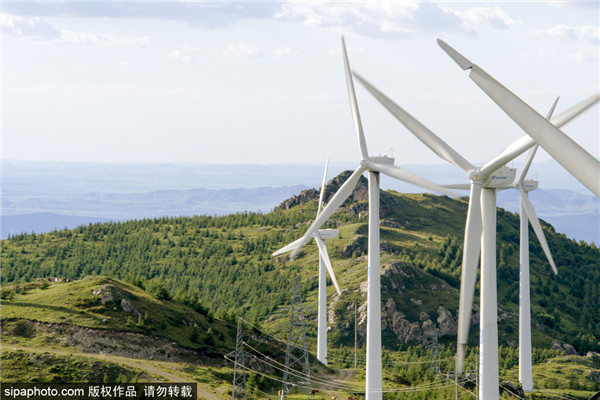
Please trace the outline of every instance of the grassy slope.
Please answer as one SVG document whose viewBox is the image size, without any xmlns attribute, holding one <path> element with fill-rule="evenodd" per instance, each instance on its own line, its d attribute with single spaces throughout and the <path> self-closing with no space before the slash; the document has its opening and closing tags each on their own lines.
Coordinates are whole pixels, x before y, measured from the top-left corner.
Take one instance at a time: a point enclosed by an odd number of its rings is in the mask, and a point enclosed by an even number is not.
<svg viewBox="0 0 600 400">
<path fill-rule="evenodd" d="M 185 345 L 194 346 L 181 332 L 177 322 L 184 316 L 189 321 L 201 325 L 209 322 L 204 317 L 184 306 L 171 301 L 159 301 L 149 296 L 139 288 L 106 277 L 89 277 L 78 281 L 53 283 L 46 287 L 39 282 L 22 285 L 19 293 L 12 300 L 3 302 L 2 365 L 1 378 L 3 382 L 27 381 L 36 382 L 71 382 L 75 381 L 108 382 L 161 381 L 182 377 L 187 381 L 197 381 L 203 389 L 219 398 L 227 398 L 232 374 L 231 368 L 196 364 L 135 360 L 114 356 L 105 356 L 81 354 L 79 349 L 57 345 L 51 334 L 28 330 L 21 323 L 24 319 L 56 324 L 69 324 L 88 328 L 156 334 Z M 577 357 L 563 358 L 559 357 L 534 365 L 534 372 L 537 385 L 547 391 L 585 398 L 596 386 L 585 378 L 591 370 L 600 368 L 600 359 Z M 91 293 L 107 285 L 113 285 L 142 312 L 152 312 L 152 321 L 145 327 L 139 327 L 129 321 L 129 315 L 113 303 L 100 304 L 100 298 Z M 422 370 L 427 372 L 428 367 L 419 364 L 417 368 L 411 367 L 388 367 L 384 379 L 385 386 L 389 388 L 407 387 L 415 384 L 405 380 Z M 265 391 L 273 395 L 279 386 L 252 373 L 249 378 L 249 385 L 253 385 L 255 398 L 265 398 Z M 452 395 L 454 389 L 447 383 L 446 387 L 441 389 L 405 394 L 400 397 L 389 394 L 385 398 L 437 398 L 442 399 Z M 403 357 L 401 353 L 387 353 L 386 363 L 429 360 L 429 355 L 425 352 L 420 355 Z M 359 370 L 348 384 L 360 387 L 364 382 L 364 374 Z M 514 366 L 503 375 L 514 382 L 516 371 Z M 151 326 L 162 321 L 167 325 L 166 329 L 154 331 Z M 227 323 L 215 320 L 211 326 L 217 332 L 220 325 L 227 327 Z M 324 390 L 316 398 L 327 399 L 332 392 Z M 421 378 L 416 384 L 423 384 L 434 375 Z M 468 392 L 462 391 L 461 398 L 470 398 Z M 232 335 L 226 329 L 223 334 Z M 304 398 L 300 395 L 292 398 Z"/>
<path fill-rule="evenodd" d="M 87 277 L 73 282 L 52 283 L 46 289 L 40 281 L 19 285 L 21 293 L 17 294 L 11 299 L 5 299 L 2 303 L 2 319 L 11 328 L 11 320 L 26 318 L 35 321 L 56 324 L 69 324 L 83 327 L 116 331 L 125 331 L 158 336 L 188 348 L 201 350 L 207 348 L 204 344 L 211 330 L 215 342 L 210 346 L 218 355 L 235 346 L 234 342 L 235 332 L 232 326 L 218 320 L 209 321 L 207 316 L 197 313 L 180 303 L 156 299 L 137 287 L 106 277 Z M 102 304 L 101 297 L 92 293 L 107 287 L 115 294 L 115 299 Z M 129 301 L 142 316 L 141 320 L 132 313 L 124 311 L 120 303 L 122 299 Z M 191 341 L 193 330 L 198 330 L 198 338 Z M 11 290 L 10 286 L 3 290 Z"/>
</svg>

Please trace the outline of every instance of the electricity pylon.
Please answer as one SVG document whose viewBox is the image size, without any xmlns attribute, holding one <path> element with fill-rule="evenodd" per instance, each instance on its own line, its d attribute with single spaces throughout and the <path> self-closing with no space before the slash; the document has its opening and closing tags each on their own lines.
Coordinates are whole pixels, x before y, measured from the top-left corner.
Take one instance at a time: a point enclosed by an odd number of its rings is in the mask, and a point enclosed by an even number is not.
<svg viewBox="0 0 600 400">
<path fill-rule="evenodd" d="M 281 395 L 281 400 L 295 387 L 300 388 L 302 392 L 310 393 L 310 384 L 311 386 L 310 374 L 309 355 L 306 343 L 306 322 L 304 316 L 304 308 L 302 301 L 300 278 L 296 277 L 291 299 L 290 312 L 290 324 L 288 338 L 288 342 L 286 348 L 285 365 Z"/>
</svg>

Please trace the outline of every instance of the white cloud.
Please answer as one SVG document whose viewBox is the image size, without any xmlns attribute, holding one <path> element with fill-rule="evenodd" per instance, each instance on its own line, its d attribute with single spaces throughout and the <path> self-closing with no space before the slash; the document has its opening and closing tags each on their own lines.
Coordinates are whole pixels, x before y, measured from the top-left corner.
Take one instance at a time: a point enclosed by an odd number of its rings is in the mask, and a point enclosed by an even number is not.
<svg viewBox="0 0 600 400">
<path fill-rule="evenodd" d="M 191 56 L 183 54 L 182 50 L 177 49 L 165 55 L 166 59 L 176 60 L 180 61 L 184 63 L 188 63 L 192 61 Z"/>
<path fill-rule="evenodd" d="M 111 33 L 102 33 L 78 32 L 67 30 L 61 30 L 60 41 L 62 42 L 76 44 L 91 44 L 121 47 L 147 47 L 151 45 L 151 40 L 149 36 L 136 37 L 132 36 L 118 36 Z"/>
<path fill-rule="evenodd" d="M 533 31 L 537 36 L 543 36 L 557 39 L 583 41 L 589 43 L 596 44 L 600 43 L 600 27 L 596 26 L 577 26 L 557 25 L 549 29 Z"/>
<path fill-rule="evenodd" d="M 255 45 L 241 44 L 230 44 L 226 49 L 221 52 L 221 56 L 228 58 L 243 57 L 259 57 L 263 56 L 263 54 L 259 47 Z"/>
<path fill-rule="evenodd" d="M 60 43 L 83 44 L 91 44 L 124 47 L 147 47 L 151 44 L 151 40 L 149 36 L 138 37 L 128 36 L 120 36 L 110 33 L 101 33 L 79 32 L 64 29 L 58 30 L 38 17 L 26 17 L 13 15 L 2 13 L 0 16 L 0 24 L 4 33 L 14 34 L 32 39 L 38 41 L 51 41 Z"/>
<path fill-rule="evenodd" d="M 577 52 L 560 54 L 555 51 L 538 51 L 536 54 L 539 59 L 550 58 L 548 59 L 557 58 L 562 58 L 570 60 L 574 60 L 580 62 L 598 62 L 599 58 L 598 49 L 595 47 L 589 47 Z"/>
<path fill-rule="evenodd" d="M 165 55 L 166 59 L 176 60 L 185 63 L 195 62 L 199 62 L 200 58 L 193 54 L 202 50 L 201 48 L 187 44 L 180 46 L 180 49 L 176 49 Z"/>
<path fill-rule="evenodd" d="M 23 1 L 3 2 L 4 11 L 17 15 L 26 15 L 32 17 L 69 17 L 92 18 L 132 18 L 136 19 L 185 21 L 191 24 L 211 28 L 225 27 L 244 19 L 251 18 L 271 18 L 280 7 L 281 2 L 277 1 L 173 1 L 167 2 L 149 1 L 137 1 L 99 1 L 95 2 L 85 1 L 43 1 L 39 2 Z"/>
<path fill-rule="evenodd" d="M 512 17 L 499 7 L 476 7 L 463 11 L 456 11 L 443 5 L 439 5 L 431 1 L 399 1 L 385 0 L 378 1 L 341 2 L 331 1 L 299 2 L 289 2 L 282 5 L 281 10 L 275 14 L 275 19 L 303 21 L 305 25 L 312 27 L 323 27 L 338 30 L 342 28 L 355 34 L 365 36 L 396 38 L 408 38 L 417 33 L 421 33 L 446 31 L 471 33 L 481 28 L 498 29 L 507 29 L 522 22 Z"/>
<path fill-rule="evenodd" d="M 592 51 L 588 52 L 579 52 L 575 53 L 565 54 L 565 58 L 569 59 L 573 59 L 579 62 L 598 62 L 599 58 L 598 52 L 596 51 Z"/>
<path fill-rule="evenodd" d="M 24 17 L 2 13 L 0 16 L 0 25 L 4 33 L 7 33 L 43 39 L 52 39 L 57 38 L 61 35 L 56 29 L 42 20 L 38 17 Z"/>
<path fill-rule="evenodd" d="M 291 48 L 292 47 L 286 46 L 282 46 L 275 51 L 275 56 L 279 58 L 283 58 L 297 55 L 299 53 Z"/>
<path fill-rule="evenodd" d="M 391 1 L 387 0 L 372 2 L 341 2 L 331 1 L 309 2 L 290 2 L 283 4 L 280 11 L 275 14 L 275 19 L 302 21 L 308 27 L 342 28 L 353 31 L 357 34 L 367 36 L 403 36 L 412 33 L 412 29 L 405 27 L 406 23 L 411 21 L 414 11 L 420 6 L 418 1 Z"/>
<path fill-rule="evenodd" d="M 515 19 L 510 16 L 503 10 L 496 6 L 492 8 L 488 7 L 476 7 L 469 9 L 466 11 L 454 11 L 445 8 L 447 11 L 452 13 L 461 19 L 464 29 L 473 31 L 487 27 L 495 29 L 506 29 L 521 24 L 521 21 Z"/>
</svg>

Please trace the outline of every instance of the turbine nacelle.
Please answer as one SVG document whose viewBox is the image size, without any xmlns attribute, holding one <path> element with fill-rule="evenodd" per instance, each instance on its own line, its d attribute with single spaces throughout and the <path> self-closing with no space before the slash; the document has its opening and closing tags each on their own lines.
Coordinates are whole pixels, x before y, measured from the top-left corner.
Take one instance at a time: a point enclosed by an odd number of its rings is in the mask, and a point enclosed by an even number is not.
<svg viewBox="0 0 600 400">
<path fill-rule="evenodd" d="M 529 192 L 537 189 L 538 187 L 538 181 L 532 180 L 524 180 L 522 186 L 523 191 L 525 192 Z"/>
<path fill-rule="evenodd" d="M 373 171 L 380 172 L 379 166 L 394 166 L 395 159 L 384 155 L 380 155 L 376 156 L 370 156 L 365 159 L 361 160 L 360 164 L 368 170 Z"/>
<path fill-rule="evenodd" d="M 481 174 L 479 168 L 469 171 L 468 175 L 469 179 L 475 182 L 480 184 L 484 187 L 489 188 L 506 188 L 511 187 L 516 177 L 516 169 L 505 166 L 503 166 L 493 172 L 487 177 Z"/>
<path fill-rule="evenodd" d="M 330 229 L 322 229 L 318 231 L 318 236 L 323 240 L 333 239 L 334 238 L 338 236 L 339 232 L 338 230 Z"/>
</svg>

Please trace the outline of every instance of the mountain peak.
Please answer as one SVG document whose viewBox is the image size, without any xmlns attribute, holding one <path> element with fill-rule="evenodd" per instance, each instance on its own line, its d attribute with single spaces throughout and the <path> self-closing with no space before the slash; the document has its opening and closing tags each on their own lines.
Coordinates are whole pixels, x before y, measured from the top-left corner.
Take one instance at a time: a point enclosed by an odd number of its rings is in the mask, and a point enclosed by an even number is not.
<svg viewBox="0 0 600 400">
<path fill-rule="evenodd" d="M 316 189 L 312 188 L 301 191 L 298 195 L 295 195 L 285 200 L 278 206 L 274 208 L 274 211 L 282 210 L 286 210 L 308 202 L 319 197 L 320 191 Z M 347 180 L 354 171 L 347 170 L 342 172 L 328 182 L 327 183 L 325 188 L 324 201 L 326 205 L 339 189 Z M 358 183 L 346 202 L 354 202 L 363 201 L 368 199 L 368 180 L 363 176 L 361 176 Z"/>
</svg>

